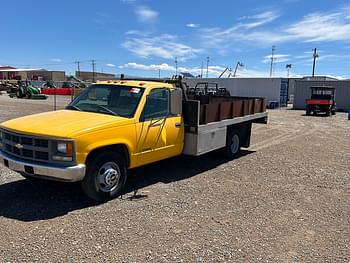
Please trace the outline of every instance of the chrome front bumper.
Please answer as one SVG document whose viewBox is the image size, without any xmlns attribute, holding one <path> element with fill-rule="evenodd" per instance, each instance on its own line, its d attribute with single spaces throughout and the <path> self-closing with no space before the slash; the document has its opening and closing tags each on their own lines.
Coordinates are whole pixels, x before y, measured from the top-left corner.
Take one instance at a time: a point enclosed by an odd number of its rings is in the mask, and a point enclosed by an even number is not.
<svg viewBox="0 0 350 263">
<path fill-rule="evenodd" d="M 47 179 L 51 180 L 55 180 L 71 182 L 81 181 L 85 177 L 86 166 L 83 164 L 81 164 L 74 166 L 65 167 L 53 166 L 42 164 L 27 162 L 10 156 L 4 152 L 0 151 L 0 164 L 4 165 L 10 169 L 17 172 L 25 174 L 29 176 Z"/>
</svg>

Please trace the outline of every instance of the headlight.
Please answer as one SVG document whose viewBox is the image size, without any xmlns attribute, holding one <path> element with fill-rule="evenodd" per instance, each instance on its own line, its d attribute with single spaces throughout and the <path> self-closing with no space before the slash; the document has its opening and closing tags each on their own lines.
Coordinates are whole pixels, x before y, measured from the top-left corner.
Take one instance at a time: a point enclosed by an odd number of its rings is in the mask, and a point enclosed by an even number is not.
<svg viewBox="0 0 350 263">
<path fill-rule="evenodd" d="M 56 145 L 55 153 L 53 154 L 52 159 L 56 161 L 64 161 L 69 162 L 73 161 L 73 143 L 71 142 L 57 142 Z"/>
<path fill-rule="evenodd" d="M 57 145 L 57 152 L 65 154 L 67 154 L 68 150 L 67 148 L 68 143 L 62 142 L 58 142 Z"/>
</svg>

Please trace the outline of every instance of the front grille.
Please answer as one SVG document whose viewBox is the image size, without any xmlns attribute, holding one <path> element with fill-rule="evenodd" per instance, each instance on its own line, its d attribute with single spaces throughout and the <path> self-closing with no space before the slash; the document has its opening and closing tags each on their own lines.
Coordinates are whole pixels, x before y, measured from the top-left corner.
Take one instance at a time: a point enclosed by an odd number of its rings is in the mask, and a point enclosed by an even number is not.
<svg viewBox="0 0 350 263">
<path fill-rule="evenodd" d="M 36 158 L 42 160 L 47 160 L 49 159 L 49 155 L 48 152 L 36 151 L 35 154 Z"/>
<path fill-rule="evenodd" d="M 40 139 L 35 139 L 34 142 L 35 142 L 34 145 L 38 147 L 40 147 L 47 148 L 48 146 L 48 140 Z"/>
<path fill-rule="evenodd" d="M 2 135 L 3 150 L 8 154 L 19 158 L 33 161 L 46 162 L 50 161 L 50 145 L 49 140 L 32 136 L 23 135 L 6 131 L 1 129 Z"/>
<path fill-rule="evenodd" d="M 25 145 L 33 145 L 33 139 L 32 138 L 22 137 L 22 144 Z"/>
<path fill-rule="evenodd" d="M 22 153 L 24 157 L 33 158 L 33 151 L 32 150 L 24 149 L 23 148 Z"/>
</svg>

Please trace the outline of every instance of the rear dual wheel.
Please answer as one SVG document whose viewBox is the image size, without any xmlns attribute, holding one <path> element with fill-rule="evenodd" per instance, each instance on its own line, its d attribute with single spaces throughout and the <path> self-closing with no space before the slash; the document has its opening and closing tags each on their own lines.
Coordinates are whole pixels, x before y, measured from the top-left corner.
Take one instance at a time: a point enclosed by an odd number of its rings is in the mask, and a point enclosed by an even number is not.
<svg viewBox="0 0 350 263">
<path fill-rule="evenodd" d="M 233 130 L 228 133 L 226 143 L 225 152 L 225 156 L 231 159 L 237 157 L 240 151 L 241 145 L 241 137 L 240 133 L 236 130 Z"/>
</svg>

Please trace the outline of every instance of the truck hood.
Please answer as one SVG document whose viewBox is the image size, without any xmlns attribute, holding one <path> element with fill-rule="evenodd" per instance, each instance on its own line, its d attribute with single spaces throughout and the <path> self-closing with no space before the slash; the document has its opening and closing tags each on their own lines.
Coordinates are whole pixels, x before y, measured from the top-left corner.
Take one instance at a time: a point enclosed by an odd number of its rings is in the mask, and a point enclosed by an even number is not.
<svg viewBox="0 0 350 263">
<path fill-rule="evenodd" d="M 96 113 L 68 110 L 61 110 L 59 111 L 49 112 L 26 116 L 1 123 L 1 127 L 19 133 L 23 133 L 31 135 L 36 135 L 49 136 L 61 138 L 73 138 L 82 134 L 102 129 L 107 129 L 111 127 L 119 126 L 133 123 L 132 119 L 125 118 L 116 116 Z"/>
</svg>

